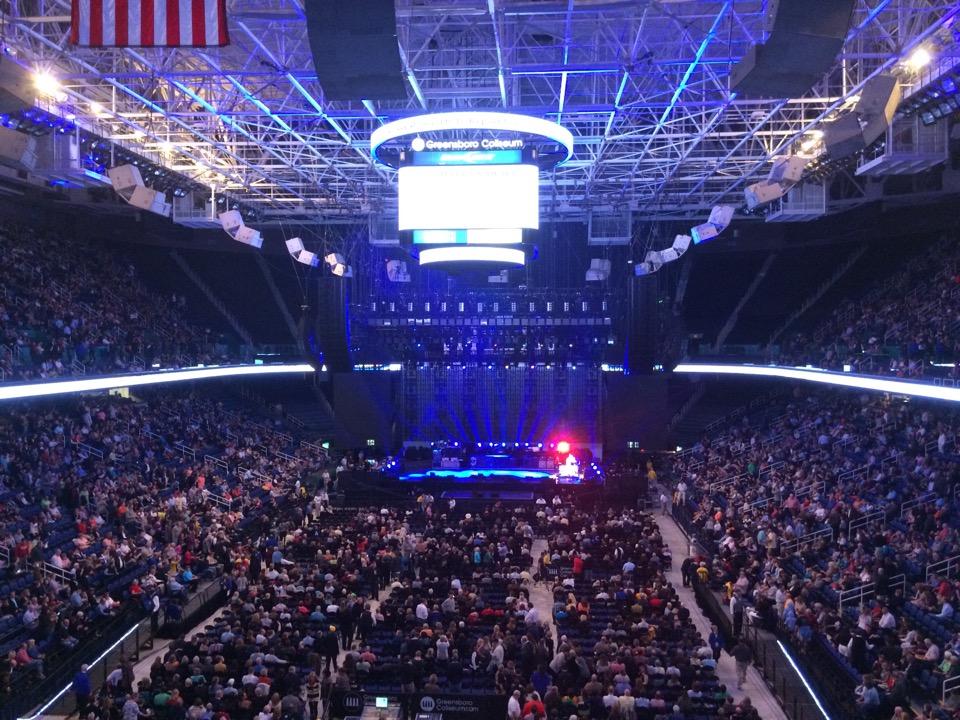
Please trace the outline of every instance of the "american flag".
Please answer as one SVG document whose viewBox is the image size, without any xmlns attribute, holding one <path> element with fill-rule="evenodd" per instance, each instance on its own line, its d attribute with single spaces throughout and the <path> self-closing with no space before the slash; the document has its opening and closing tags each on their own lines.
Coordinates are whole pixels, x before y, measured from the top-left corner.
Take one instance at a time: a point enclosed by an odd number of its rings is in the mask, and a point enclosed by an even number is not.
<svg viewBox="0 0 960 720">
<path fill-rule="evenodd" d="M 229 41 L 225 0 L 72 0 L 71 43 L 83 47 L 210 47 L 227 45 Z"/>
</svg>

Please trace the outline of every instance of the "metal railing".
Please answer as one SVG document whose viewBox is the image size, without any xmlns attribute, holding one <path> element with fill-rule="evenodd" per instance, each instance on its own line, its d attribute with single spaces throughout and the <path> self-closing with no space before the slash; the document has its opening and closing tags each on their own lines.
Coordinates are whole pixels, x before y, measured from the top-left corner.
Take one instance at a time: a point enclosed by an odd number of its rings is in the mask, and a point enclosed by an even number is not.
<svg viewBox="0 0 960 720">
<path fill-rule="evenodd" d="M 222 509 L 229 511 L 232 507 L 232 502 L 228 497 L 217 494 L 205 489 L 204 492 L 204 497 L 215 504 Z"/>
<path fill-rule="evenodd" d="M 960 674 L 949 678 L 945 678 L 942 685 L 941 697 L 944 704 L 946 704 L 948 695 L 960 688 Z"/>
<path fill-rule="evenodd" d="M 901 506 L 900 517 L 901 521 L 911 509 L 934 502 L 938 499 L 937 493 L 929 492 L 911 500 L 904 502 Z"/>
<path fill-rule="evenodd" d="M 76 580 L 75 574 L 58 567 L 50 562 L 44 561 L 40 568 L 45 579 L 46 578 L 51 576 L 66 583 L 70 583 Z"/>
<path fill-rule="evenodd" d="M 196 458 L 196 451 L 188 446 L 180 442 L 174 444 L 174 449 L 180 452 L 183 457 L 189 457 L 193 460 L 197 459 Z"/>
<path fill-rule="evenodd" d="M 960 555 L 955 555 L 935 563 L 927 564 L 925 574 L 925 579 L 928 583 L 932 577 L 949 577 L 960 568 Z"/>
<path fill-rule="evenodd" d="M 302 419 L 297 416 L 293 414 L 288 413 L 285 418 L 291 425 L 299 429 L 305 428 L 305 423 Z"/>
<path fill-rule="evenodd" d="M 294 456 L 289 454 L 282 451 L 274 451 L 275 456 L 291 462 L 299 460 Z"/>
<path fill-rule="evenodd" d="M 792 555 L 799 551 L 799 549 L 806 545 L 825 538 L 832 540 L 834 536 L 833 528 L 826 527 L 819 530 L 813 531 L 798 538 L 793 541 L 781 544 L 780 550 L 783 555 Z"/>
<path fill-rule="evenodd" d="M 86 453 L 87 455 L 95 457 L 102 460 L 104 456 L 103 451 L 98 448 L 82 442 L 74 441 L 71 444 L 80 451 Z"/>
<path fill-rule="evenodd" d="M 858 529 L 869 525 L 875 522 L 885 522 L 885 516 L 884 511 L 878 510 L 862 516 L 852 521 L 849 526 L 849 533 L 851 534 Z"/>
<path fill-rule="evenodd" d="M 305 448 L 325 455 L 328 454 L 327 450 L 318 444 L 307 441 L 301 441 L 300 446 L 301 448 Z"/>
<path fill-rule="evenodd" d="M 161 441 L 164 439 L 160 434 L 146 428 L 141 428 L 139 434 L 141 438 L 145 436 L 152 439 Z"/>
<path fill-rule="evenodd" d="M 862 605 L 864 600 L 875 595 L 876 590 L 876 586 L 875 582 L 869 582 L 856 587 L 841 591 L 838 600 L 838 611 L 842 611 L 843 607 L 852 603 Z M 905 590 L 906 584 L 906 578 L 904 574 L 900 574 L 891 578 L 888 585 L 891 589 L 901 588 L 901 590 Z"/>
<path fill-rule="evenodd" d="M 227 471 L 229 467 L 227 462 L 221 458 L 209 455 L 204 455 L 204 461 L 224 471 Z"/>
<path fill-rule="evenodd" d="M 814 495 L 819 494 L 825 491 L 826 485 L 824 481 L 818 481 L 806 486 L 796 489 L 793 494 L 798 498 L 808 495 Z"/>
</svg>

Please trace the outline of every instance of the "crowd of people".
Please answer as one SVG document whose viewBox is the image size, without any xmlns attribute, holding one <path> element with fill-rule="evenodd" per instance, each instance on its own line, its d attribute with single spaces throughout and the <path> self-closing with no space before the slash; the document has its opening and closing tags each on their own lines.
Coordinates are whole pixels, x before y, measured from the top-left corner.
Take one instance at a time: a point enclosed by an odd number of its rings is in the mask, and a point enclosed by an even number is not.
<svg viewBox="0 0 960 720">
<path fill-rule="evenodd" d="M 102 247 L 91 243 L 59 243 L 31 229 L 7 225 L 0 234 L 0 275 L 3 279 L 0 311 L 3 327 L 0 339 L 0 370 L 5 380 L 41 379 L 80 374 L 109 373 L 160 366 L 165 367 L 224 361 L 237 355 L 226 339 L 190 322 L 184 295 L 164 296 L 146 289 L 135 268 Z"/>
<path fill-rule="evenodd" d="M 852 297 L 839 304 L 826 321 L 812 333 L 805 333 L 786 338 L 775 361 L 791 364 L 809 364 L 837 371 L 849 366 L 860 372 L 913 378 L 933 374 L 957 376 L 956 365 L 946 370 L 933 367 L 930 363 L 950 364 L 960 359 L 960 254 L 955 242 L 939 242 L 903 267 L 898 267 L 895 276 L 885 279 L 862 297 Z"/>
<path fill-rule="evenodd" d="M 291 446 L 292 437 L 233 412 L 206 398 L 166 394 L 140 402 L 108 397 L 16 407 L 0 415 L 0 646 L 5 661 L 0 666 L 0 691 L 8 691 L 25 677 L 42 678 L 46 665 L 67 656 L 114 617 L 130 609 L 160 614 L 175 622 L 194 588 L 229 565 L 229 548 L 298 488 L 307 475 L 330 476 L 322 449 L 311 444 Z"/>
<path fill-rule="evenodd" d="M 884 718 L 913 701 L 933 703 L 931 717 L 951 717 L 958 699 L 949 681 L 960 675 L 960 626 L 953 619 L 960 585 L 956 579 L 960 518 L 954 490 L 958 482 L 957 417 L 943 409 L 883 397 L 796 391 L 785 408 L 780 400 L 743 418 L 721 435 L 704 439 L 696 448 L 675 458 L 673 509 L 709 551 L 697 571 L 741 613 L 751 612 L 758 622 L 787 635 L 802 649 L 821 644 L 857 690 L 859 710 L 866 717 Z"/>
<path fill-rule="evenodd" d="M 715 676 L 715 653 L 697 632 L 664 573 L 673 562 L 651 517 L 640 511 L 605 508 L 578 509 L 569 501 L 517 507 L 489 505 L 470 513 L 423 500 L 390 508 L 331 509 L 317 493 L 295 498 L 247 537 L 223 551 L 226 608 L 209 623 L 174 643 L 154 660 L 147 677 L 138 681 L 120 664 L 99 693 L 82 696 L 82 718 L 141 717 L 148 714 L 168 719 L 313 720 L 337 695 L 359 690 L 371 695 L 418 697 L 422 694 L 500 698 L 507 720 L 589 718 L 760 718 L 747 698 L 737 704 Z M 552 586 L 555 599 L 552 615 L 531 599 L 537 581 Z M 532 556 L 538 537 L 548 539 L 543 557 Z M 82 672 L 74 687 L 86 688 Z"/>
</svg>

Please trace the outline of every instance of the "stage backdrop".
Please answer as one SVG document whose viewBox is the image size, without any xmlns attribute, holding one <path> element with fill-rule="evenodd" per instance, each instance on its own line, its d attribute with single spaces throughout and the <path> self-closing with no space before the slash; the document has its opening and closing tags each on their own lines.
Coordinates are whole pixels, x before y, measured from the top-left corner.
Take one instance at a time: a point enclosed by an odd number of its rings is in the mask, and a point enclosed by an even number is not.
<svg viewBox="0 0 960 720">
<path fill-rule="evenodd" d="M 406 368 L 400 374 L 397 402 L 405 439 L 427 441 L 447 439 L 465 442 L 548 442 L 563 439 L 583 443 L 599 443 L 602 413 L 602 380 L 600 369 L 556 367 L 442 367 Z"/>
</svg>

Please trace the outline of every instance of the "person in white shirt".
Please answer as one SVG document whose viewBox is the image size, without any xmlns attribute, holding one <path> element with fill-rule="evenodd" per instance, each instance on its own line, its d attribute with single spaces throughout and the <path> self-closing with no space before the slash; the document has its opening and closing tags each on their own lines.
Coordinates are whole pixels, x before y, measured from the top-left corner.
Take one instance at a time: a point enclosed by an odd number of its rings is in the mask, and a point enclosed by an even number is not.
<svg viewBox="0 0 960 720">
<path fill-rule="evenodd" d="M 951 619 L 954 614 L 954 609 L 951 603 L 945 598 L 942 605 L 940 613 L 935 616 L 940 619 Z"/>
<path fill-rule="evenodd" d="M 424 621 L 428 619 L 429 611 L 425 603 L 422 601 L 416 606 L 415 613 L 417 619 Z"/>
<path fill-rule="evenodd" d="M 895 617 L 885 605 L 882 614 L 878 624 L 880 629 L 885 630 L 895 630 L 897 623 Z"/>
<path fill-rule="evenodd" d="M 508 701 L 507 712 L 507 720 L 520 720 L 522 713 L 522 708 L 520 702 L 520 690 L 514 690 Z"/>
<path fill-rule="evenodd" d="M 499 639 L 497 639 L 491 652 L 491 659 L 488 666 L 488 671 L 495 671 L 503 664 L 504 658 L 504 649 L 502 644 Z"/>
</svg>

